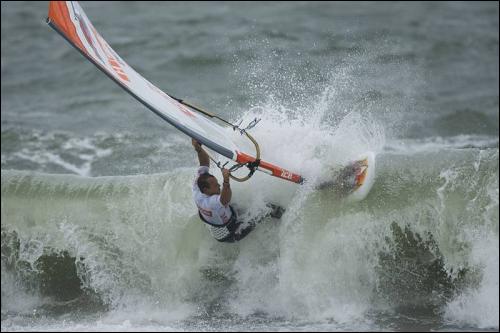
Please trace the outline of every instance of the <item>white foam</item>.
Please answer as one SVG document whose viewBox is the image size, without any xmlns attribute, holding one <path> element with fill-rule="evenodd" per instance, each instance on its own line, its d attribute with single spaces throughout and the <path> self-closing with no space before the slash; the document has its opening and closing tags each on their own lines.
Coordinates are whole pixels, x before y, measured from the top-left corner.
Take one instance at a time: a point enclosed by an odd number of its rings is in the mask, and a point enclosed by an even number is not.
<svg viewBox="0 0 500 333">
<path fill-rule="evenodd" d="M 406 154 L 414 154 L 422 152 L 436 152 L 445 149 L 458 149 L 471 148 L 471 147 L 483 149 L 485 148 L 498 147 L 498 137 L 475 135 L 457 135 L 459 136 L 447 137 L 429 137 L 417 139 L 408 139 L 392 140 L 388 141 L 384 148 L 385 151 Z"/>
<path fill-rule="evenodd" d="M 464 291 L 446 306 L 445 313 L 445 318 L 453 324 L 468 325 L 484 329 L 498 329 L 499 325 L 499 255 L 498 237 L 493 235 L 485 235 L 472 243 L 472 248 L 471 261 L 477 264 L 481 272 L 482 278 L 479 286 L 471 287 Z"/>
<path fill-rule="evenodd" d="M 2 155 L 3 163 L 10 159 L 19 159 L 32 162 L 42 170 L 49 164 L 54 164 L 72 173 L 83 176 L 92 176 L 92 165 L 97 159 L 112 155 L 112 148 L 103 149 L 98 147 L 95 138 L 86 137 L 82 138 L 76 138 L 70 137 L 63 142 L 60 142 L 61 138 L 65 138 L 66 134 L 55 132 L 56 133 L 42 134 L 35 131 L 32 135 L 34 139 L 29 141 L 20 151 L 15 152 L 9 156 Z M 68 155 L 72 158 L 69 159 L 64 155 Z"/>
</svg>

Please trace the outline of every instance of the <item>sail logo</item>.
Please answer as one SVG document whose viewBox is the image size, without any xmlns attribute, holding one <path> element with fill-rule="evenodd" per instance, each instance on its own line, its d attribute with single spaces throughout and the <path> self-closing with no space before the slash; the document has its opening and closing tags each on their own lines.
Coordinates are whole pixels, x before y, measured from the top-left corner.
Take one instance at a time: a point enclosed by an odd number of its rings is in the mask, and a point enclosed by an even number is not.
<svg viewBox="0 0 500 333">
<path fill-rule="evenodd" d="M 195 114 L 194 114 L 188 109 L 184 107 L 184 106 L 174 99 L 173 99 L 157 87 L 149 82 L 150 81 L 145 80 L 146 83 L 150 88 L 151 89 L 155 91 L 168 101 L 171 103 L 175 103 L 179 110 L 185 114 L 186 115 L 192 118 L 196 118 Z"/>
<path fill-rule="evenodd" d="M 192 118 L 195 118 L 195 115 L 190 111 L 182 105 L 180 103 L 176 103 L 178 104 L 178 106 L 183 113 Z"/>
<path fill-rule="evenodd" d="M 104 52 L 107 58 L 108 58 L 108 62 L 113 70 L 118 76 L 122 81 L 130 82 L 130 80 L 117 59 L 113 54 L 114 52 L 104 39 L 100 36 L 93 26 L 92 27 L 93 31 L 96 38 L 101 48 Z"/>
<path fill-rule="evenodd" d="M 86 20 L 84 19 L 76 8 L 73 8 L 73 9 L 75 16 L 76 21 L 79 23 L 80 30 L 82 31 L 85 38 L 87 42 L 93 50 L 95 55 L 100 59 L 103 64 L 105 62 L 104 61 L 101 57 L 94 44 L 89 28 L 88 28 Z M 95 29 L 94 32 L 95 34 Z"/>
</svg>

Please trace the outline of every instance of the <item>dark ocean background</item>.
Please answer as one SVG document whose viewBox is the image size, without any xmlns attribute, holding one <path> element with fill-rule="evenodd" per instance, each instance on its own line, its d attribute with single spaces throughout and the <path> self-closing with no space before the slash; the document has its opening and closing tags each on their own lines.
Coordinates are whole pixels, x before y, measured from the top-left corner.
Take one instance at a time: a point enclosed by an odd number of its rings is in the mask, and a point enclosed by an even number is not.
<svg viewBox="0 0 500 333">
<path fill-rule="evenodd" d="M 258 173 L 247 183 L 233 184 L 234 200 L 253 210 L 260 210 L 268 200 L 287 207 L 281 221 L 264 220 L 252 234 L 237 244 L 218 244 L 198 219 L 190 191 L 197 163 L 189 138 L 141 105 L 99 71 L 45 23 L 49 2 L 1 2 L 1 331 L 230 331 L 499 330 L 499 204 L 499 2 L 81 2 L 82 7 L 95 27 L 119 55 L 138 72 L 169 94 L 188 100 L 235 123 L 259 117 L 263 120 L 251 131 L 267 157 L 311 180 L 327 176 L 329 170 L 368 150 L 376 153 L 376 179 L 370 194 L 361 202 L 344 202 L 328 191 L 316 191 Z"/>
</svg>

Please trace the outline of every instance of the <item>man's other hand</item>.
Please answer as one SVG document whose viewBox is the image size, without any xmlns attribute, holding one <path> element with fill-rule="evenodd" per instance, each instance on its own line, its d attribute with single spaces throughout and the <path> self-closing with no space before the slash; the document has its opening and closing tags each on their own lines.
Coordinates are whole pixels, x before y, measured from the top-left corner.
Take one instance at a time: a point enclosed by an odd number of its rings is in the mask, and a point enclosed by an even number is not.
<svg viewBox="0 0 500 333">
<path fill-rule="evenodd" d="M 193 139 L 192 139 L 192 144 L 195 150 L 197 151 L 201 150 L 201 145 L 197 140 Z"/>
</svg>

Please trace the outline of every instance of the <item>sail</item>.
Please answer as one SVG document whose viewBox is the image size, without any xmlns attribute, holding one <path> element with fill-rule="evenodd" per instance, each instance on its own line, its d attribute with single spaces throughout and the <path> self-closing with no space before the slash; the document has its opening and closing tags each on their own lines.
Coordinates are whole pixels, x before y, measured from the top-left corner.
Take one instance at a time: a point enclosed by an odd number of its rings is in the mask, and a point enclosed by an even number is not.
<svg viewBox="0 0 500 333">
<path fill-rule="evenodd" d="M 223 127 L 198 113 L 192 111 L 162 91 L 138 73 L 131 67 L 116 53 L 96 30 L 77 1 L 50 1 L 49 8 L 48 24 L 58 32 L 90 61 L 130 94 L 158 115 L 184 133 L 200 142 L 209 148 L 230 159 L 236 160 L 238 147 L 226 134 Z"/>
<path fill-rule="evenodd" d="M 50 1 L 47 23 L 60 34 L 84 56 L 98 68 L 127 92 L 159 116 L 184 133 L 216 152 L 241 164 L 256 162 L 256 158 L 242 152 L 243 151 L 227 134 L 223 127 L 198 113 L 194 112 L 174 98 L 165 93 L 143 77 L 131 67 L 116 53 L 96 30 L 77 1 Z M 264 161 L 260 161 L 257 170 L 265 172 L 273 176 L 297 183 L 303 183 L 303 178 L 299 175 Z"/>
</svg>

